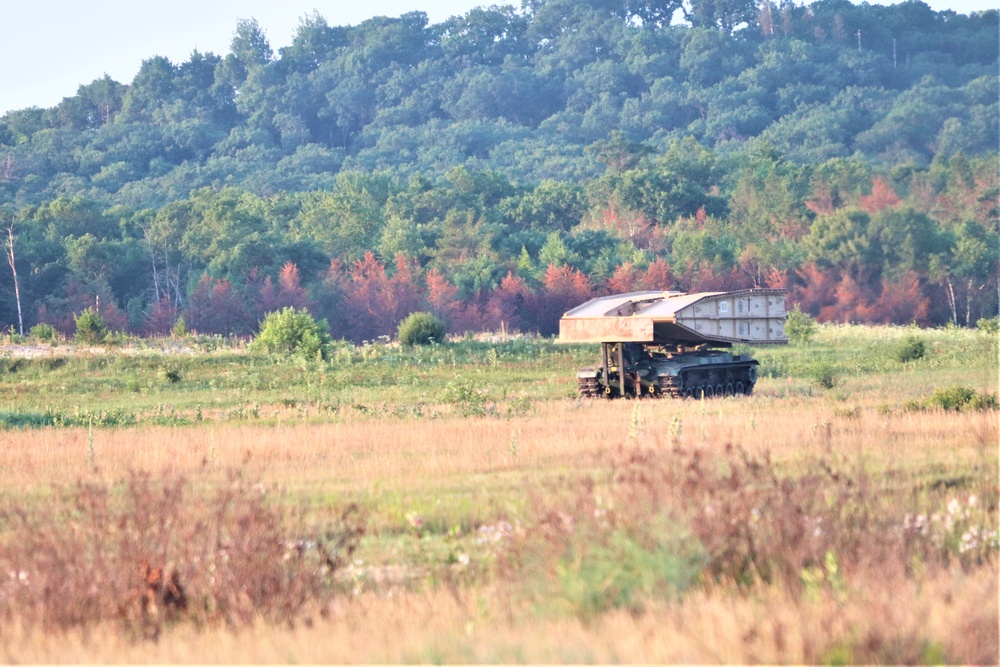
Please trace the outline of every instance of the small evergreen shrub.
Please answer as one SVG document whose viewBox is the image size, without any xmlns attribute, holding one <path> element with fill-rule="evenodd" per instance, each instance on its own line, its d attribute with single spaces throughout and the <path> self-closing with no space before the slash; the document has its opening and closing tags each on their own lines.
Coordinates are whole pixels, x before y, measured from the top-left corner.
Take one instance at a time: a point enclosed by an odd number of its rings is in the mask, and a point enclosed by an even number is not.
<svg viewBox="0 0 1000 667">
<path fill-rule="evenodd" d="M 397 336 L 399 342 L 403 345 L 411 346 L 416 345 L 428 345 L 435 342 L 443 342 L 446 332 L 446 327 L 444 323 L 432 314 L 427 312 L 415 312 L 406 317 L 399 325 Z"/>
<path fill-rule="evenodd" d="M 291 306 L 282 310 L 269 313 L 261 325 L 259 334 L 251 343 L 249 347 L 250 351 L 309 359 L 325 358 L 330 340 L 326 320 L 316 321 L 306 309 L 298 311 Z"/>
<path fill-rule="evenodd" d="M 897 360 L 903 363 L 917 360 L 923 358 L 926 353 L 926 347 L 925 342 L 913 335 L 908 335 L 894 353 Z"/>
<path fill-rule="evenodd" d="M 105 321 L 101 315 L 93 308 L 87 308 L 74 318 L 76 326 L 76 330 L 74 338 L 78 342 L 86 344 L 98 344 L 103 342 L 107 339 L 108 331 Z"/>
<path fill-rule="evenodd" d="M 817 326 L 814 318 L 808 314 L 801 311 L 797 303 L 792 310 L 788 312 L 786 316 L 785 331 L 786 335 L 791 343 L 796 344 L 803 344 L 809 342 L 815 334 Z"/>
<path fill-rule="evenodd" d="M 183 316 L 179 316 L 173 326 L 171 332 L 171 336 L 174 338 L 183 338 L 189 335 L 189 331 L 187 327 L 186 322 Z"/>
<path fill-rule="evenodd" d="M 48 324 L 40 323 L 33 326 L 29 331 L 29 337 L 34 339 L 52 343 L 56 337 L 56 331 L 54 327 Z"/>
</svg>

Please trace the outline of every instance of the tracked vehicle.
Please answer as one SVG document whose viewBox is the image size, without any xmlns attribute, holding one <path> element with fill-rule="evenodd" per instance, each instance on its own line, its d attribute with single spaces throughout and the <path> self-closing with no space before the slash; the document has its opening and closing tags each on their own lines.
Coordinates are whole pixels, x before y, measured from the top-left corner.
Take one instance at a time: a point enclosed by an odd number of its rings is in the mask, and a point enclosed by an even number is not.
<svg viewBox="0 0 1000 667">
<path fill-rule="evenodd" d="M 580 394 L 585 397 L 662 396 L 700 398 L 751 394 L 757 381 L 759 362 L 746 354 L 735 354 L 728 350 L 733 344 L 766 345 L 785 344 L 785 289 L 755 289 L 742 291 L 689 293 L 670 291 L 644 291 L 595 298 L 567 312 L 560 320 L 560 343 L 601 343 L 601 362 L 599 366 L 583 369 L 577 375 Z"/>
</svg>

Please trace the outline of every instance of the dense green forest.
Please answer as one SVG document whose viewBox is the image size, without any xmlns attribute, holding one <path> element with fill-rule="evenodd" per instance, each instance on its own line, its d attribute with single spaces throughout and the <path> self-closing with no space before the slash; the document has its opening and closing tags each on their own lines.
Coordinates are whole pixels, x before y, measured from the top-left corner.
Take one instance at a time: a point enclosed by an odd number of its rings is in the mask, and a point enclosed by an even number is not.
<svg viewBox="0 0 1000 667">
<path fill-rule="evenodd" d="M 553 333 L 561 312 L 595 293 L 648 288 L 702 290 L 784 285 L 801 308 L 822 320 L 971 325 L 998 312 L 998 12 L 936 12 L 917 0 L 886 7 L 832 0 L 807 3 L 741 0 L 523 0 L 521 7 L 490 6 L 432 25 L 422 11 L 335 27 L 317 13 L 303 18 L 291 44 L 275 52 L 254 19 L 238 21 L 228 55 L 194 52 L 183 64 L 153 55 L 128 85 L 105 77 L 84 85 L 54 108 L 14 110 L 0 118 L 0 210 L 10 272 L 0 273 L 0 326 L 20 331 L 41 322 L 71 332 L 76 314 L 95 306 L 113 329 L 151 335 L 167 333 L 181 315 L 189 328 L 205 333 L 248 334 L 270 310 L 295 305 L 328 320 L 333 335 L 359 341 L 392 334 L 401 318 L 416 309 L 436 312 L 454 332 L 501 328 Z"/>
</svg>

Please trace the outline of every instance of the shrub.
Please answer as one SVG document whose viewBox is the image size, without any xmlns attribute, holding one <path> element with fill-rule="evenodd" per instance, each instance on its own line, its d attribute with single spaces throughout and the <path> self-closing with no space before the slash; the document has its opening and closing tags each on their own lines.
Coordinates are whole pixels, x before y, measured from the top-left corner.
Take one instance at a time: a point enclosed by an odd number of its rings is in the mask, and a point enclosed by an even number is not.
<svg viewBox="0 0 1000 667">
<path fill-rule="evenodd" d="M 997 395 L 988 393 L 980 393 L 972 389 L 956 385 L 951 387 L 937 389 L 924 403 L 924 407 L 932 409 L 936 408 L 953 411 L 998 409 Z"/>
<path fill-rule="evenodd" d="M 171 336 L 175 338 L 185 338 L 189 333 L 184 317 L 180 315 L 173 326 L 171 332 Z"/>
<path fill-rule="evenodd" d="M 473 417 L 496 416 L 498 412 L 495 403 L 489 399 L 487 390 L 478 390 L 472 382 L 456 380 L 447 384 L 442 395 L 443 402 L 453 406 L 457 414 L 464 417 Z"/>
<path fill-rule="evenodd" d="M 926 347 L 925 342 L 913 335 L 908 335 L 894 353 L 897 360 L 904 363 L 917 360 L 923 358 L 926 353 Z"/>
<path fill-rule="evenodd" d="M 306 309 L 298 311 L 291 306 L 282 310 L 267 314 L 260 328 L 260 332 L 250 345 L 249 349 L 266 353 L 310 359 L 317 358 L 325 358 L 330 340 L 326 320 L 316 321 Z"/>
<path fill-rule="evenodd" d="M 797 303 L 792 310 L 787 313 L 785 328 L 785 332 L 790 341 L 794 344 L 801 344 L 809 342 L 816 332 L 816 324 L 814 319 L 808 314 L 801 311 Z"/>
<path fill-rule="evenodd" d="M 840 380 L 838 370 L 831 365 L 825 363 L 818 366 L 813 372 L 813 380 L 818 387 L 825 389 L 833 389 L 838 385 Z"/>
<path fill-rule="evenodd" d="M 188 622 L 200 627 L 210 624 L 229 626 L 249 625 L 262 618 L 290 624 L 309 603 L 324 602 L 337 590 L 331 586 L 338 569 L 347 564 L 364 531 L 364 518 L 355 506 L 348 506 L 326 526 L 308 530 L 286 502 L 271 502 L 258 483 L 233 470 L 223 483 L 197 484 L 171 473 L 155 480 L 146 473 L 134 473 L 121 483 L 80 483 L 70 488 L 55 488 L 48 501 L 28 506 L 8 500 L 0 504 L 0 516 L 7 538 L 0 545 L 0 567 L 5 574 L 0 585 L 0 613 L 16 615 L 24 625 L 46 630 L 95 627 L 115 622 L 126 637 L 154 639 L 171 624 Z"/>
<path fill-rule="evenodd" d="M 594 476 L 583 477 L 565 493 L 549 487 L 531 495 L 524 521 L 498 555 L 499 592 L 535 603 L 536 612 L 556 611 L 586 617 L 610 607 L 639 611 L 645 601 L 674 599 L 699 582 L 726 581 L 755 590 L 758 583 L 768 583 L 795 591 L 843 593 L 850 574 L 877 562 L 886 568 L 973 566 L 978 563 L 996 561 L 996 488 L 986 484 L 981 497 L 959 503 L 947 488 L 917 495 L 904 486 L 891 491 L 874 484 L 871 472 L 836 457 L 821 461 L 817 470 L 791 472 L 772 460 L 769 452 L 756 453 L 732 444 L 706 454 L 701 447 L 674 446 L 621 448 L 607 454 L 607 466 Z M 939 521 L 945 506 L 950 520 Z"/>
<path fill-rule="evenodd" d="M 108 335 L 108 331 L 106 323 L 102 316 L 93 308 L 87 308 L 74 318 L 76 326 L 75 340 L 81 343 L 88 344 L 96 344 L 104 342 Z"/>
<path fill-rule="evenodd" d="M 986 333 L 996 335 L 1000 330 L 1000 317 L 994 317 L 990 318 L 982 318 L 977 321 L 977 329 Z"/>
<path fill-rule="evenodd" d="M 435 342 L 440 342 L 444 340 L 446 329 L 445 324 L 431 313 L 425 312 L 415 312 L 406 317 L 399 325 L 397 337 L 399 342 L 404 345 L 428 345 Z"/>
<path fill-rule="evenodd" d="M 161 382 L 168 383 L 176 383 L 178 382 L 183 378 L 177 369 L 164 366 L 160 366 L 157 371 L 157 377 Z"/>
<path fill-rule="evenodd" d="M 526 544 L 521 544 L 519 553 L 511 553 L 529 597 L 539 612 L 567 613 L 587 620 L 611 609 L 623 609 L 640 613 L 649 602 L 656 600 L 675 600 L 696 582 L 707 562 L 707 555 L 697 540 L 682 526 L 662 516 L 647 517 L 640 521 L 594 505 L 586 498 L 578 498 L 573 510 L 552 510 L 525 531 Z M 589 515 L 581 512 L 584 507 L 590 510 Z"/>
<path fill-rule="evenodd" d="M 56 331 L 54 327 L 48 324 L 40 323 L 33 326 L 29 331 L 29 336 L 34 339 L 47 342 L 53 342 L 56 337 Z"/>
</svg>

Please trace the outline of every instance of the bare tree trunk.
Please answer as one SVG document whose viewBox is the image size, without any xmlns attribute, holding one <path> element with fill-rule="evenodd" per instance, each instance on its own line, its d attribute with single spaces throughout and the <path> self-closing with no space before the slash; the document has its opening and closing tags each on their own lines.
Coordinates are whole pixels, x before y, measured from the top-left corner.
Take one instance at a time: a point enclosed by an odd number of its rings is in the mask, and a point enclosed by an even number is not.
<svg viewBox="0 0 1000 667">
<path fill-rule="evenodd" d="M 11 219 L 8 228 L 8 237 L 6 245 L 6 251 L 8 262 L 12 271 L 18 315 L 19 335 L 24 336 L 23 318 L 19 290 L 19 283 L 15 265 L 14 244 L 14 237 L 13 233 L 14 223 Z"/>
<path fill-rule="evenodd" d="M 971 305 L 973 289 L 973 278 L 969 278 L 967 283 L 966 294 L 966 306 L 965 323 L 967 327 L 971 325 Z"/>
<path fill-rule="evenodd" d="M 152 275 L 154 283 L 154 288 L 155 302 L 159 302 L 161 299 L 161 293 L 155 253 L 150 246 L 150 253 L 152 268 Z"/>
<path fill-rule="evenodd" d="M 179 311 L 183 306 L 183 295 L 181 289 L 181 265 L 179 262 L 173 276 L 170 275 L 168 270 L 167 282 L 172 285 L 174 292 L 174 299 L 175 305 Z"/>
<path fill-rule="evenodd" d="M 159 278 L 155 253 L 154 245 L 149 236 L 150 233 L 148 228 L 143 227 L 144 237 L 151 262 L 152 274 L 154 285 L 154 303 L 159 302 L 161 298 L 161 291 L 159 282 Z"/>
<path fill-rule="evenodd" d="M 945 276 L 945 282 L 947 289 L 948 301 L 952 317 L 952 323 L 957 326 L 957 308 L 953 286 L 949 277 Z"/>
</svg>

